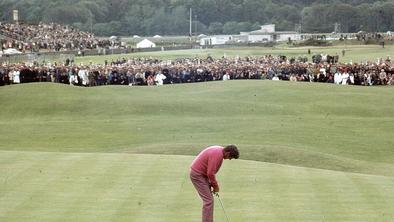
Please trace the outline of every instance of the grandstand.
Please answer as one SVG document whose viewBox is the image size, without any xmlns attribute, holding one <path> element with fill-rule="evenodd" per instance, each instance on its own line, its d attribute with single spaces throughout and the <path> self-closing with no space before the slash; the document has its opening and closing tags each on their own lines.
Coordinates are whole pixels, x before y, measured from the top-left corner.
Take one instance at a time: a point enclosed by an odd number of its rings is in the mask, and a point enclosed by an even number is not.
<svg viewBox="0 0 394 222">
<path fill-rule="evenodd" d="M 83 50 L 89 49 L 108 48 L 114 45 L 110 40 L 96 38 L 92 33 L 81 31 L 71 26 L 52 23 L 49 24 L 41 22 L 37 24 L 19 23 L 20 24 L 4 23 L 0 24 L 0 36 L 2 49 L 15 48 L 23 52 L 56 51 Z"/>
</svg>

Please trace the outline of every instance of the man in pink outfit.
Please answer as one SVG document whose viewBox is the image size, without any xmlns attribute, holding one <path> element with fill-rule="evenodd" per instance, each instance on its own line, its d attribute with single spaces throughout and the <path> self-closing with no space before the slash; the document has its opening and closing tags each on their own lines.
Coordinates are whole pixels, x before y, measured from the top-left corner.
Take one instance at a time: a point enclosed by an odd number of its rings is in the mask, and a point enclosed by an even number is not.
<svg viewBox="0 0 394 222">
<path fill-rule="evenodd" d="M 229 145 L 225 147 L 219 146 L 212 146 L 208 147 L 201 152 L 194 160 L 191 165 L 190 170 L 190 177 L 192 182 L 201 198 L 203 202 L 202 213 L 202 222 L 213 222 L 214 203 L 213 194 L 219 192 L 219 186 L 217 181 L 215 175 L 219 170 L 224 159 L 239 159 L 239 151 L 235 145 Z"/>
</svg>

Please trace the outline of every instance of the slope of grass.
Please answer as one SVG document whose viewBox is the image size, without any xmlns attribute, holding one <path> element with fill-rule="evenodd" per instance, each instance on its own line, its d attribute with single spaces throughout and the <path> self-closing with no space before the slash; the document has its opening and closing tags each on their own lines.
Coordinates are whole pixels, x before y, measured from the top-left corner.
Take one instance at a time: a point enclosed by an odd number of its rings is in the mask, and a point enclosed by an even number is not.
<svg viewBox="0 0 394 222">
<path fill-rule="evenodd" d="M 187 221 L 200 221 L 200 200 L 189 180 L 187 170 L 193 157 L 178 156 L 122 154 L 56 153 L 0 151 L 0 221 L 144 221 L 148 222 Z M 375 176 L 287 166 L 250 161 L 238 160 L 224 162 L 218 178 L 222 185 L 221 196 L 231 221 L 290 221 L 309 222 L 321 221 L 332 222 L 341 221 L 390 222 L 394 216 L 394 177 Z M 216 221 L 226 221 L 220 206 L 216 202 L 215 213 Z"/>
<path fill-rule="evenodd" d="M 114 87 L 80 88 L 54 84 L 28 84 L 0 88 L 0 99 L 2 110 L 0 123 L 0 150 L 83 152 L 114 152 L 195 155 L 206 145 L 234 143 L 240 146 L 242 159 L 253 160 L 316 168 L 394 176 L 394 170 L 394 105 L 393 88 L 387 87 L 354 87 L 319 84 L 261 81 L 230 81 L 142 88 L 134 87 Z"/>
</svg>

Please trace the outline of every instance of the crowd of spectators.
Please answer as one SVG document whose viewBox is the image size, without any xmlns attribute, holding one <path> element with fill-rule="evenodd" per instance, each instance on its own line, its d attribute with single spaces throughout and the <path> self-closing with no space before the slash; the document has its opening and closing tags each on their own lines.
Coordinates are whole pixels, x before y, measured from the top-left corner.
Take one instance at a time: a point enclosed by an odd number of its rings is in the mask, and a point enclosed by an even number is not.
<svg viewBox="0 0 394 222">
<path fill-rule="evenodd" d="M 381 41 L 393 41 L 394 39 L 394 33 L 389 32 L 384 34 L 380 33 L 369 33 L 361 31 L 357 33 L 356 32 L 355 36 L 358 41 L 376 40 Z"/>
<path fill-rule="evenodd" d="M 378 61 L 359 64 L 330 63 L 322 61 L 318 63 L 305 62 L 280 56 L 265 55 L 260 57 L 224 58 L 214 59 L 209 56 L 205 59 L 197 58 L 181 58 L 171 61 L 148 58 L 142 58 L 122 59 L 98 65 L 92 64 L 86 65 L 80 64 L 78 65 L 69 60 L 64 64 L 4 64 L 0 66 L 0 85 L 34 82 L 54 82 L 82 86 L 121 85 L 155 85 L 198 82 L 239 79 L 262 79 L 329 83 L 345 85 L 361 85 L 365 86 L 380 85 L 394 85 L 394 64 L 390 57 Z"/>
<path fill-rule="evenodd" d="M 109 40 L 100 40 L 91 33 L 80 31 L 70 26 L 52 23 L 48 24 L 43 23 L 35 24 L 22 24 L 0 23 L 0 34 L 7 37 L 0 41 L 0 50 L 10 48 L 14 48 L 24 52 L 37 52 L 41 50 L 50 51 L 80 50 L 87 49 L 105 48 L 110 47 L 113 43 Z"/>
</svg>

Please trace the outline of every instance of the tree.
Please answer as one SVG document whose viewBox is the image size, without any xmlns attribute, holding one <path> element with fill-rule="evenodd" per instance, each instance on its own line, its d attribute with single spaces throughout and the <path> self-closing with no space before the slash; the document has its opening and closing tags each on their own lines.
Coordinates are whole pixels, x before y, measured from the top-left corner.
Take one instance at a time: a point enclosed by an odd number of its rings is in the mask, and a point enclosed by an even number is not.
<svg viewBox="0 0 394 222">
<path fill-rule="evenodd" d="M 169 19 L 169 25 L 167 34 L 171 34 L 170 35 L 174 33 L 185 34 L 185 35 L 189 33 L 189 23 L 188 10 L 183 6 L 178 6 L 174 8 L 173 8 L 168 15 Z M 198 30 L 202 30 L 202 26 L 201 28 L 197 23 Z"/>
<path fill-rule="evenodd" d="M 242 4 L 243 17 L 242 20 L 252 22 L 260 22 L 264 23 L 267 19 L 265 15 L 266 4 L 264 1 L 260 0 L 244 0 Z"/>
<path fill-rule="evenodd" d="M 197 20 L 193 15 L 193 25 L 200 31 L 205 30 L 215 34 L 254 30 L 250 24 L 258 24 L 275 23 L 278 30 L 293 30 L 295 24 L 301 23 L 304 31 L 309 32 L 333 32 L 335 23 L 340 23 L 343 31 L 355 32 L 359 30 L 372 31 L 381 31 L 394 30 L 394 20 L 393 16 L 394 4 L 393 0 L 337 0 L 333 1 L 323 0 L 196 0 L 118 0 L 114 1 L 100 0 L 0 0 L 0 21 L 12 21 L 12 10 L 19 10 L 20 19 L 29 22 L 56 22 L 66 24 L 76 24 L 85 31 L 92 30 L 99 33 L 109 33 L 117 30 L 115 34 L 135 34 L 144 35 L 156 33 L 161 34 L 187 34 L 189 30 L 189 8 L 193 8 L 193 14 L 198 16 Z M 105 28 L 103 24 L 112 25 L 111 21 L 121 23 L 121 28 Z"/>
<path fill-rule="evenodd" d="M 230 21 L 232 22 L 226 22 L 223 26 L 223 31 L 221 31 L 225 34 L 234 34 L 238 33 L 238 23 L 234 21 Z"/>
<path fill-rule="evenodd" d="M 329 8 L 329 5 L 314 5 L 311 7 L 305 7 L 302 11 L 301 15 L 301 19 L 304 31 L 307 32 L 331 32 L 331 26 L 327 23 L 330 23 L 327 18 L 327 8 Z"/>
<path fill-rule="evenodd" d="M 145 28 L 147 28 L 145 30 L 148 35 L 165 34 L 167 34 L 166 31 L 169 27 L 169 22 L 167 16 L 165 15 L 164 8 L 160 8 L 160 9 L 155 11 L 151 18 L 147 19 Z"/>
<path fill-rule="evenodd" d="M 107 24 L 109 23 L 98 23 L 94 24 L 93 28 L 93 32 L 100 36 L 111 36 L 112 32 L 111 27 Z M 77 25 L 78 27 L 78 24 L 74 24 Z M 84 27 L 79 27 L 82 28 Z"/>
<path fill-rule="evenodd" d="M 376 30 L 379 31 L 385 31 L 394 30 L 394 14 L 393 16 L 394 8 L 394 3 L 392 2 L 386 2 L 381 4 L 377 2 L 371 10 L 372 12 L 372 17 L 375 19 L 376 23 Z"/>
<path fill-rule="evenodd" d="M 359 26 L 356 21 L 357 21 L 357 12 L 356 8 L 348 4 L 335 4 L 330 7 L 328 11 L 329 11 L 327 18 L 330 22 L 331 24 L 337 22 L 341 23 L 342 32 L 356 32 Z"/>
<path fill-rule="evenodd" d="M 214 22 L 210 24 L 208 30 L 210 34 L 222 34 L 223 32 L 223 24 L 219 22 Z"/>
<path fill-rule="evenodd" d="M 79 8 L 75 6 L 60 6 L 52 8 L 51 8 L 47 10 L 42 19 L 45 22 L 54 22 L 62 24 L 68 24 L 77 22 L 86 23 L 89 21 L 91 21 L 93 17 L 91 13 L 87 8 L 81 7 Z"/>
</svg>

